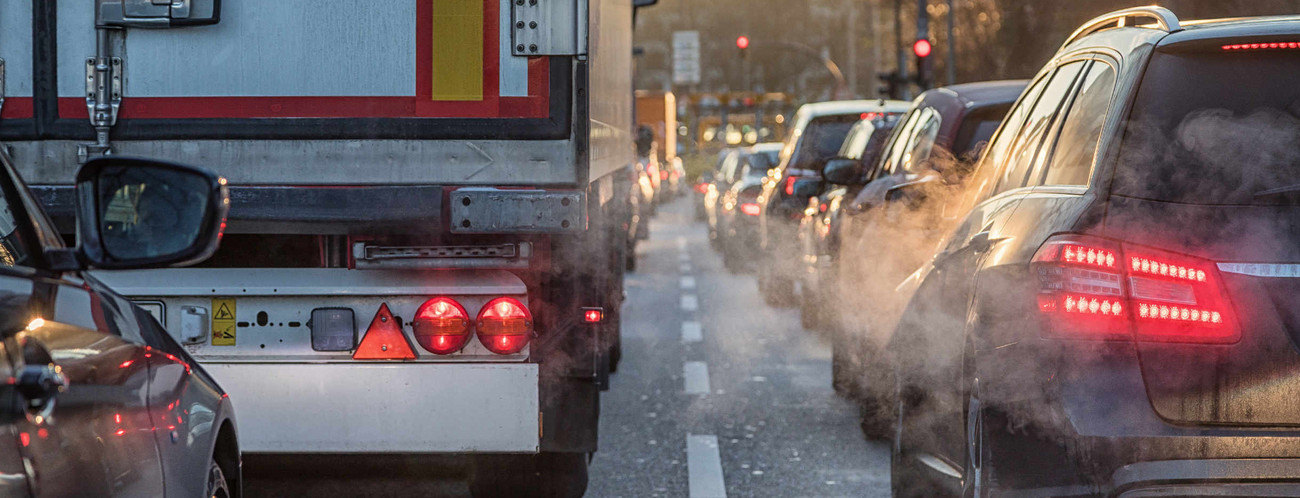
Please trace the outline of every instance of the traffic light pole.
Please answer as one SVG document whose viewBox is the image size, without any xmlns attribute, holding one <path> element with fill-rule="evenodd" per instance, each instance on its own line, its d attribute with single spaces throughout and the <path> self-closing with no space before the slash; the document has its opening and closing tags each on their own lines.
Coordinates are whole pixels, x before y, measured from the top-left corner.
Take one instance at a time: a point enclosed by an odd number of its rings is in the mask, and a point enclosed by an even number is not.
<svg viewBox="0 0 1300 498">
<path fill-rule="evenodd" d="M 929 40 L 929 14 L 927 8 L 928 0 L 917 0 L 917 25 L 916 40 Z M 916 80 L 921 92 L 929 89 L 932 81 L 930 67 L 929 54 L 923 57 L 916 53 L 917 57 L 917 73 Z"/>
<path fill-rule="evenodd" d="M 897 68 L 896 72 L 898 80 L 904 82 L 908 80 L 907 49 L 903 43 L 902 24 L 902 16 L 903 0 L 895 0 L 894 13 L 894 31 L 897 50 Z M 910 92 L 904 84 L 900 94 L 893 97 L 909 100 L 911 97 Z"/>
</svg>

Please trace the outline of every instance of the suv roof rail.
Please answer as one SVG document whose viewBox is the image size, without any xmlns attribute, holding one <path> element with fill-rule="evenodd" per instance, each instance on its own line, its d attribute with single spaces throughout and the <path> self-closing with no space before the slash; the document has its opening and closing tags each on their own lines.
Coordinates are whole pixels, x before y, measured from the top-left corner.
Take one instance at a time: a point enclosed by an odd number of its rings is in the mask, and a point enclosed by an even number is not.
<svg viewBox="0 0 1300 498">
<path fill-rule="evenodd" d="M 1154 20 L 1161 30 L 1171 33 L 1183 30 L 1178 17 L 1171 11 L 1162 7 L 1151 5 L 1119 10 L 1102 15 L 1086 22 L 1072 34 L 1066 40 L 1062 45 L 1063 48 L 1079 38 L 1113 27 L 1137 26 L 1129 23 L 1129 18 L 1142 18 Z M 1113 22 L 1116 26 L 1110 26 Z"/>
</svg>

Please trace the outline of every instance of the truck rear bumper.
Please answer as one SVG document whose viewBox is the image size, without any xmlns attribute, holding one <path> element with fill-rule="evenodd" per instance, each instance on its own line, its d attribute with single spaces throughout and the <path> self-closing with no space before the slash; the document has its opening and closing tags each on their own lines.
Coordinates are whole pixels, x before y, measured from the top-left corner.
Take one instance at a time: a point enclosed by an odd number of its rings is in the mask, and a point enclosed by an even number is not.
<svg viewBox="0 0 1300 498">
<path fill-rule="evenodd" d="M 532 453 L 539 449 L 539 377 L 537 364 L 323 363 L 204 363 L 204 367 L 232 397 L 240 425 L 240 446 L 248 453 L 459 453 L 463 452 Z"/>
</svg>

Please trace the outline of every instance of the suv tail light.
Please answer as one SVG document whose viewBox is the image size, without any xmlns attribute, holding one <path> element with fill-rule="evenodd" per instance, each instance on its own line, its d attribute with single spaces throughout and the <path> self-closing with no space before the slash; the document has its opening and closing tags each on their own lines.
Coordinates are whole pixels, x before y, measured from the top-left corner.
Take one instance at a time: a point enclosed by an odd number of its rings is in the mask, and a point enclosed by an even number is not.
<svg viewBox="0 0 1300 498">
<path fill-rule="evenodd" d="M 516 354 L 526 346 L 533 331 L 533 318 L 529 310 L 518 300 L 510 297 L 500 297 L 488 302 L 479 313 L 477 320 L 477 331 L 480 342 L 489 350 L 498 354 Z"/>
<path fill-rule="evenodd" d="M 785 195 L 790 196 L 794 195 L 794 188 L 795 184 L 798 180 L 798 177 L 794 176 L 787 176 L 785 182 L 784 191 Z"/>
<path fill-rule="evenodd" d="M 416 341 L 427 351 L 441 355 L 451 354 L 461 350 L 469 340 L 471 323 L 465 309 L 455 300 L 445 297 L 436 297 L 425 302 L 418 309 L 412 323 Z"/>
<path fill-rule="evenodd" d="M 1142 341 L 1213 343 L 1234 343 L 1240 338 L 1240 331 L 1230 313 L 1230 304 L 1218 270 L 1210 261 L 1157 249 L 1088 236 L 1063 235 L 1050 238 L 1033 257 L 1033 266 L 1039 281 L 1038 309 L 1049 319 L 1049 332 L 1053 337 L 1076 339 L 1134 339 Z"/>
<path fill-rule="evenodd" d="M 354 359 L 364 359 L 411 360 L 417 357 L 401 328 L 401 324 L 396 321 L 386 303 L 381 305 L 352 357 Z"/>
</svg>

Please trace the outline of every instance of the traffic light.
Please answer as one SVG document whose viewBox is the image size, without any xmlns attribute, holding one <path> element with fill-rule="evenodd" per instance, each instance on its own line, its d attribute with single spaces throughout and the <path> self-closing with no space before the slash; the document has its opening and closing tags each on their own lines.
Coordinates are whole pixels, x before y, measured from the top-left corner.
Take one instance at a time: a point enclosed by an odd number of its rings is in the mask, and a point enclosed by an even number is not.
<svg viewBox="0 0 1300 498">
<path fill-rule="evenodd" d="M 925 38 L 919 38 L 914 43 L 912 47 L 917 62 L 916 71 L 915 82 L 923 91 L 930 88 L 932 84 L 932 66 L 929 58 L 933 50 L 933 46 L 929 39 Z"/>
<path fill-rule="evenodd" d="M 748 49 L 750 44 L 750 40 L 746 35 L 742 35 L 737 37 L 736 41 L 736 45 L 738 49 L 744 51 Z"/>
</svg>

